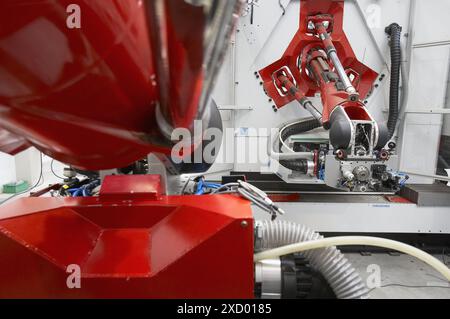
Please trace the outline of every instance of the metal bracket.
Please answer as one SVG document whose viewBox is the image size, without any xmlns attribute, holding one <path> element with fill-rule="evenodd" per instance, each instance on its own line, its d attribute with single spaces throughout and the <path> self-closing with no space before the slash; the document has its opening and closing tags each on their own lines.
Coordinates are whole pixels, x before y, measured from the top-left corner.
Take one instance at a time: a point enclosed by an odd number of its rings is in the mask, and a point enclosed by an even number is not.
<svg viewBox="0 0 450 319">
<path fill-rule="evenodd" d="M 221 110 L 253 110 L 253 107 L 251 106 L 246 106 L 228 105 L 224 105 L 222 106 L 218 106 L 218 109 Z"/>
<path fill-rule="evenodd" d="M 406 110 L 405 113 L 420 114 L 450 114 L 450 109 L 444 109 L 432 108 L 434 109 L 413 110 Z"/>
</svg>

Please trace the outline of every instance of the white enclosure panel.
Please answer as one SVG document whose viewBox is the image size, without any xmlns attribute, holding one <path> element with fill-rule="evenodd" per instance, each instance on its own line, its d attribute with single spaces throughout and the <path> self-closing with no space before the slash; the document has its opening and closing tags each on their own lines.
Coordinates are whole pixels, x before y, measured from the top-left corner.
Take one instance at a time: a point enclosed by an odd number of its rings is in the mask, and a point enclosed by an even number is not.
<svg viewBox="0 0 450 319">
<path fill-rule="evenodd" d="M 414 46 L 431 44 L 439 42 L 446 42 L 450 44 L 450 28 L 448 27 L 450 8 L 450 1 L 446 0 L 415 0 L 417 4 L 416 13 L 414 23 L 414 39 L 413 44 Z"/>
<path fill-rule="evenodd" d="M 344 30 L 357 56 L 361 61 L 374 69 L 374 70 L 379 71 L 389 65 L 389 52 L 388 39 L 384 29 L 392 23 L 397 23 L 402 26 L 404 34 L 407 32 L 409 25 L 409 17 L 411 0 L 358 0 L 356 1 L 345 1 L 344 26 Z"/>
<path fill-rule="evenodd" d="M 254 7 L 253 20 L 251 24 L 251 14 L 241 18 L 239 22 L 239 35 L 246 45 L 247 49 L 248 61 L 249 66 L 260 69 L 280 58 L 288 46 L 299 27 L 299 1 L 282 1 L 286 7 L 284 16 L 278 1 L 261 1 Z M 241 46 L 244 43 L 240 42 Z"/>
<path fill-rule="evenodd" d="M 406 111 L 412 109 L 417 110 L 436 109 L 443 108 L 447 89 L 447 84 L 449 65 L 449 47 L 445 46 L 435 46 L 414 49 L 412 55 L 412 61 L 413 67 L 410 74 L 410 91 L 409 102 Z M 435 174 L 440 139 L 442 128 L 442 115 L 434 114 L 407 114 L 405 118 L 403 137 L 401 147 L 401 157 L 400 168 L 405 171 L 429 174 Z M 413 176 L 410 182 L 421 183 L 431 183 L 433 179 Z"/>
<path fill-rule="evenodd" d="M 390 49 L 387 35 L 384 29 L 392 23 L 397 23 L 403 27 L 402 47 L 406 50 L 408 38 L 406 37 L 409 26 L 411 4 L 411 0 L 360 0 L 354 1 L 345 1 L 344 30 L 354 51 L 359 60 L 370 67 L 378 73 L 387 76 L 381 81 L 375 81 L 377 86 L 368 100 L 367 107 L 373 117 L 378 121 L 387 121 L 389 100 L 390 66 Z M 402 60 L 406 61 L 408 57 L 404 56 Z"/>
<path fill-rule="evenodd" d="M 278 219 L 287 220 L 305 225 L 319 232 L 356 232 L 409 233 L 450 233 L 450 223 L 448 223 L 448 217 L 450 213 L 450 207 L 418 207 L 414 204 L 391 204 L 369 203 L 331 203 L 279 203 L 279 205 L 286 213 Z M 255 206 L 252 206 L 256 220 L 265 220 L 270 219 L 269 214 Z"/>
<path fill-rule="evenodd" d="M 411 71 L 410 78 L 414 80 L 410 84 L 410 96 L 408 100 L 408 109 L 416 109 L 443 108 L 446 95 L 448 78 L 450 46 L 437 46 L 439 47 L 417 48 L 413 50 L 412 59 L 414 66 Z"/>
<path fill-rule="evenodd" d="M 234 105 L 233 95 L 234 91 L 235 83 L 233 76 L 234 66 L 234 44 L 229 46 L 229 48 L 224 60 L 215 84 L 215 87 L 213 91 L 213 98 L 216 103 L 219 107 L 226 105 Z"/>
<path fill-rule="evenodd" d="M 233 114 L 231 110 L 226 110 L 221 112 L 223 127 L 223 136 L 219 151 L 214 163 L 209 170 L 209 172 L 221 172 L 231 170 L 233 170 L 234 166 L 235 158 L 235 150 L 233 146 L 234 134 L 229 134 L 230 130 L 234 133 L 233 122 Z"/>
</svg>

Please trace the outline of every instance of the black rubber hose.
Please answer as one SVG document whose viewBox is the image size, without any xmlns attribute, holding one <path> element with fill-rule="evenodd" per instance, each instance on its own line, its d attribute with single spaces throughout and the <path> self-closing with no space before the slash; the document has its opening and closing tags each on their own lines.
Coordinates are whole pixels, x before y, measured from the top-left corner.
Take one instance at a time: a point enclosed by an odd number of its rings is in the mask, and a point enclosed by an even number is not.
<svg viewBox="0 0 450 319">
<path fill-rule="evenodd" d="M 394 134 L 396 127 L 399 115 L 399 85 L 400 81 L 401 59 L 401 35 L 402 27 L 396 23 L 393 23 L 386 28 L 385 31 L 390 37 L 391 66 L 391 72 L 389 106 L 389 116 L 387 125 L 389 134 L 389 139 L 391 139 Z"/>
<path fill-rule="evenodd" d="M 308 165 L 307 160 L 299 159 L 295 159 L 297 160 L 281 160 L 280 163 L 282 166 L 293 171 L 302 172 L 300 173 L 307 174 L 308 170 Z"/>
<path fill-rule="evenodd" d="M 319 127 L 321 127 L 321 123 L 316 119 L 312 118 L 307 120 L 294 124 L 286 128 L 281 134 L 281 140 L 286 141 L 290 136 L 307 132 Z M 296 159 L 294 160 L 281 160 L 279 164 L 291 170 L 300 172 L 306 174 L 308 170 L 308 165 L 307 160 Z M 282 146 L 280 143 L 279 149 L 280 153 L 282 150 Z"/>
<path fill-rule="evenodd" d="M 310 131 L 319 127 L 321 127 L 321 123 L 314 118 L 311 118 L 306 120 L 289 126 L 285 129 L 283 131 L 281 134 L 281 139 L 282 141 L 286 141 L 290 136 L 299 134 L 304 133 Z M 280 153 L 282 150 L 282 146 L 280 143 L 279 149 Z"/>
</svg>

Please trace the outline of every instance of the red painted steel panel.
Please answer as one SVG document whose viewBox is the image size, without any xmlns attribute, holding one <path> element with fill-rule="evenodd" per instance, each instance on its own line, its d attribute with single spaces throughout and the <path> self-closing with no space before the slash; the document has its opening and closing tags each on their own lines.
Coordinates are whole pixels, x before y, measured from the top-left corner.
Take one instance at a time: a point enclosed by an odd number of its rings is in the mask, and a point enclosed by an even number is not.
<svg viewBox="0 0 450 319">
<path fill-rule="evenodd" d="M 0 126 L 13 134 L 24 138 L 26 143 L 34 146 L 53 158 L 80 168 L 94 170 L 124 167 L 152 152 L 170 154 L 170 141 L 164 138 L 159 130 L 155 112 L 157 105 L 161 106 L 161 112 L 171 119 L 173 126 L 190 128 L 197 114 L 204 83 L 204 35 L 208 20 L 202 7 L 182 0 L 168 0 L 164 2 L 164 12 L 158 12 L 152 1 L 128 0 L 1 0 L 0 5 Z M 79 6 L 80 28 L 68 28 L 67 21 L 73 19 L 74 13 L 69 6 Z M 147 21 L 145 3 L 150 17 L 163 15 L 164 26 Z M 170 69 L 168 76 L 163 79 L 154 66 Z M 160 62 L 159 56 L 167 57 L 168 61 Z M 160 36 L 164 41 L 149 41 Z"/>
<path fill-rule="evenodd" d="M 11 155 L 15 155 L 25 150 L 30 147 L 30 144 L 23 138 L 12 134 L 5 130 L 0 129 L 0 152 L 6 153 Z"/>
<path fill-rule="evenodd" d="M 111 175 L 104 178 L 100 192 L 100 197 L 103 199 L 157 199 L 161 193 L 161 177 L 158 175 L 135 175 L 131 176 L 127 175 Z"/>
<path fill-rule="evenodd" d="M 172 0 L 164 2 L 164 13 L 166 18 L 156 22 L 158 14 L 149 14 L 149 23 L 152 29 L 158 29 L 159 35 L 156 31 L 150 34 L 154 48 L 160 45 L 159 38 L 164 42 L 162 49 L 154 54 L 154 64 L 157 71 L 160 104 L 162 113 L 171 120 L 173 127 L 180 127 L 191 128 L 196 117 L 202 91 L 204 79 L 205 44 L 203 36 L 208 20 L 204 13 L 204 7 L 191 4 L 183 0 Z M 149 1 L 149 6 L 151 10 L 157 11 L 157 2 Z M 161 77 L 162 73 L 168 73 Z"/>
<path fill-rule="evenodd" d="M 62 208 L 55 210 L 51 210 L 47 212 L 29 215 L 25 218 L 18 218 L 2 220 L 0 224 L 0 232 L 24 245 L 26 247 L 32 249 L 60 267 L 73 263 L 80 263 L 84 262 L 87 253 L 91 251 L 95 246 L 97 239 L 101 232 L 101 228 L 84 218 L 80 218 L 74 209 Z"/>
<path fill-rule="evenodd" d="M 169 151 L 155 145 L 156 128 L 155 111 L 157 93 L 153 77 L 152 57 L 146 20 L 142 1 L 132 0 L 30 0 L 2 0 L 0 4 L 0 126 L 17 135 L 25 137 L 27 141 L 52 157 L 79 167 L 91 169 L 101 169 L 123 167 L 134 161 L 144 157 L 151 151 Z M 81 29 L 68 29 L 66 22 L 70 14 L 65 11 L 70 4 L 80 5 L 81 12 Z"/>
<path fill-rule="evenodd" d="M 331 36 L 338 55 L 344 68 L 355 72 L 359 75 L 353 83 L 356 89 L 360 93 L 362 100 L 371 91 L 373 84 L 378 75 L 377 73 L 357 60 L 354 52 L 343 29 L 344 4 L 344 0 L 301 0 L 300 11 L 299 29 L 292 40 L 282 57 L 277 61 L 259 71 L 264 84 L 264 88 L 267 93 L 274 101 L 277 107 L 281 108 L 296 98 L 289 94 L 284 95 L 280 95 L 275 84 L 274 74 L 285 66 L 292 73 L 292 77 L 302 96 L 313 96 L 320 91 L 320 87 L 316 83 L 306 72 L 307 58 L 308 53 L 311 49 L 323 46 L 322 41 L 308 30 L 308 20 L 314 16 L 328 14 L 333 16 L 333 29 Z"/>
<path fill-rule="evenodd" d="M 0 249 L 2 253 L 0 260 L 0 297 L 97 298 L 253 298 L 253 221 L 250 206 L 247 201 L 231 195 L 211 196 L 163 196 L 158 200 L 136 198 L 112 200 L 99 198 L 23 198 L 0 208 Z M 81 268 L 81 289 L 68 289 L 66 285 L 67 275 L 64 270 L 71 264 L 79 264 Z M 241 221 L 247 221 L 247 226 L 243 227 Z"/>
<path fill-rule="evenodd" d="M 130 228 L 128 229 L 108 229 L 103 231 L 99 237 L 95 246 L 89 255 L 82 268 L 82 272 L 89 277 L 96 277 L 107 276 L 112 278 L 117 277 L 143 277 L 150 275 L 150 251 L 149 246 L 152 245 L 149 238 L 150 232 L 148 228 Z"/>
</svg>

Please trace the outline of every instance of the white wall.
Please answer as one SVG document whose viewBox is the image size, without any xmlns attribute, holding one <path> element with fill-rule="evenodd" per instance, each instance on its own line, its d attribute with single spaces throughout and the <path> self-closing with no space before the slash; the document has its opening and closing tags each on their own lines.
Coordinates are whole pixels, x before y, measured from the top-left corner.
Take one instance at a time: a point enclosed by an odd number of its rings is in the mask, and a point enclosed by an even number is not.
<svg viewBox="0 0 450 319">
<path fill-rule="evenodd" d="M 3 153 L 0 153 L 0 193 L 2 192 L 2 188 L 1 186 L 7 183 L 11 182 L 15 180 L 15 162 L 14 157 Z"/>
<path fill-rule="evenodd" d="M 8 155 L 0 152 L 0 194 L 2 191 L 2 186 L 7 183 L 23 180 L 28 182 L 30 185 L 34 185 L 39 178 L 41 170 L 40 159 L 40 152 L 34 148 L 30 148 L 20 153 L 15 156 Z"/>
</svg>

